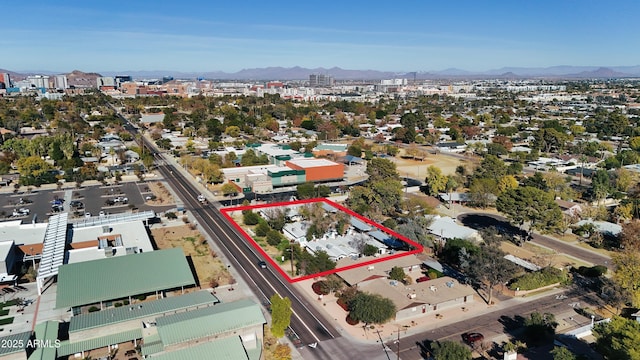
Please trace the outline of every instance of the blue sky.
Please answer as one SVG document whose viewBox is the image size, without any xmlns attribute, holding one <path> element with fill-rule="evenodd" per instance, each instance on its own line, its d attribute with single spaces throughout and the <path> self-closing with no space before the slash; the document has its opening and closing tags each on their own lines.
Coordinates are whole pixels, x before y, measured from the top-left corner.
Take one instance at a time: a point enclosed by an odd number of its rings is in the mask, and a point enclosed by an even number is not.
<svg viewBox="0 0 640 360">
<path fill-rule="evenodd" d="M 242 69 L 273 66 L 334 67 L 391 71 L 426 71 L 453 68 L 482 71 L 504 67 L 543 67 L 560 65 L 613 66 L 640 65 L 640 42 L 636 23 L 640 8 L 640 0 L 607 2 L 599 0 L 471 1 L 393 1 L 369 0 L 317 1 L 309 0 L 287 1 L 138 1 L 134 0 L 84 1 L 33 1 L 3 1 L 0 28 L 0 68 L 17 71 L 32 70 L 70 71 L 77 68 L 84 71 L 165 70 L 205 72 L 219 70 L 233 73 Z"/>
</svg>

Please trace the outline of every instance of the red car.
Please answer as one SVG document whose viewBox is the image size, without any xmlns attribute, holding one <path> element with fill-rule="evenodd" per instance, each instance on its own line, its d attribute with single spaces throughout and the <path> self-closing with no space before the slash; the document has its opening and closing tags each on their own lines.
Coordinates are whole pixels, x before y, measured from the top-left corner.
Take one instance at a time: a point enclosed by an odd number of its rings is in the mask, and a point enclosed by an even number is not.
<svg viewBox="0 0 640 360">
<path fill-rule="evenodd" d="M 418 283 L 428 281 L 431 279 L 427 276 L 423 276 L 421 277 L 416 279 L 417 284 Z"/>
<path fill-rule="evenodd" d="M 462 334 L 462 338 L 464 342 L 470 345 L 472 345 L 477 342 L 480 342 L 484 340 L 484 336 L 479 333 L 476 332 L 472 333 L 464 333 Z"/>
</svg>

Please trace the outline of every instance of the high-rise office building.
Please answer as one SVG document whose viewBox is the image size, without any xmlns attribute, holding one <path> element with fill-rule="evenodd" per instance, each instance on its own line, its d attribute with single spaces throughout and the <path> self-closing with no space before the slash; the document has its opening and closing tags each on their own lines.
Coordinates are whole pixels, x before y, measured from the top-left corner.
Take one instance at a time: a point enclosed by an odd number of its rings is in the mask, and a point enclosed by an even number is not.
<svg viewBox="0 0 640 360">
<path fill-rule="evenodd" d="M 48 89 L 50 87 L 49 84 L 49 78 L 51 78 L 47 75 L 31 75 L 33 76 L 28 76 L 26 80 L 33 86 L 31 87 Z"/>
<path fill-rule="evenodd" d="M 69 87 L 68 84 L 68 80 L 66 76 L 67 75 L 55 75 L 54 79 L 54 87 L 57 89 L 66 89 Z"/>
<path fill-rule="evenodd" d="M 311 74 L 309 77 L 309 84 L 311 87 L 320 86 L 333 86 L 335 81 L 334 82 L 334 78 L 328 75 L 322 74 Z"/>
<path fill-rule="evenodd" d="M 0 88 L 10 88 L 11 86 L 11 82 L 10 75 L 7 73 L 0 73 Z"/>
</svg>

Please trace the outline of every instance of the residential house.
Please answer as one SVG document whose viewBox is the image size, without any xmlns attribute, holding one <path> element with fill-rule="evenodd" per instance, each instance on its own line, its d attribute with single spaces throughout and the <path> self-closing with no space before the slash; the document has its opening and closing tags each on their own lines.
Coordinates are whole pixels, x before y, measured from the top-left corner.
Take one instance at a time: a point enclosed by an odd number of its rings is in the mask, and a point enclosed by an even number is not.
<svg viewBox="0 0 640 360">
<path fill-rule="evenodd" d="M 443 240 L 451 239 L 455 238 L 464 239 L 475 241 L 482 241 L 482 238 L 477 230 L 458 224 L 455 219 L 448 217 L 442 217 L 438 215 L 430 217 L 432 221 L 428 228 L 429 233 Z"/>
</svg>

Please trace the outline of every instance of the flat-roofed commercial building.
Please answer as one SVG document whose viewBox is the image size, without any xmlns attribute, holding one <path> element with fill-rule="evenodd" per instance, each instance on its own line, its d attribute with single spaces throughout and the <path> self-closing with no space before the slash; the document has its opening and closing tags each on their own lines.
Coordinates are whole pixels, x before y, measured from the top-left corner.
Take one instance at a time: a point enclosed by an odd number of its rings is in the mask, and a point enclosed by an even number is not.
<svg viewBox="0 0 640 360">
<path fill-rule="evenodd" d="M 154 250 L 147 232 L 145 226 L 142 221 L 133 221 L 128 222 L 91 226 L 74 229 L 73 235 L 68 253 L 68 264 L 86 261 L 103 259 L 116 256 L 120 256 L 145 252 L 150 252 Z"/>
<path fill-rule="evenodd" d="M 300 158 L 302 159 L 293 159 L 286 162 L 286 166 L 296 170 L 304 170 L 306 175 L 305 177 L 305 181 L 310 182 L 314 182 L 336 180 L 341 180 L 344 176 L 344 164 L 338 163 L 325 159 L 306 158 L 308 159 Z"/>
</svg>

